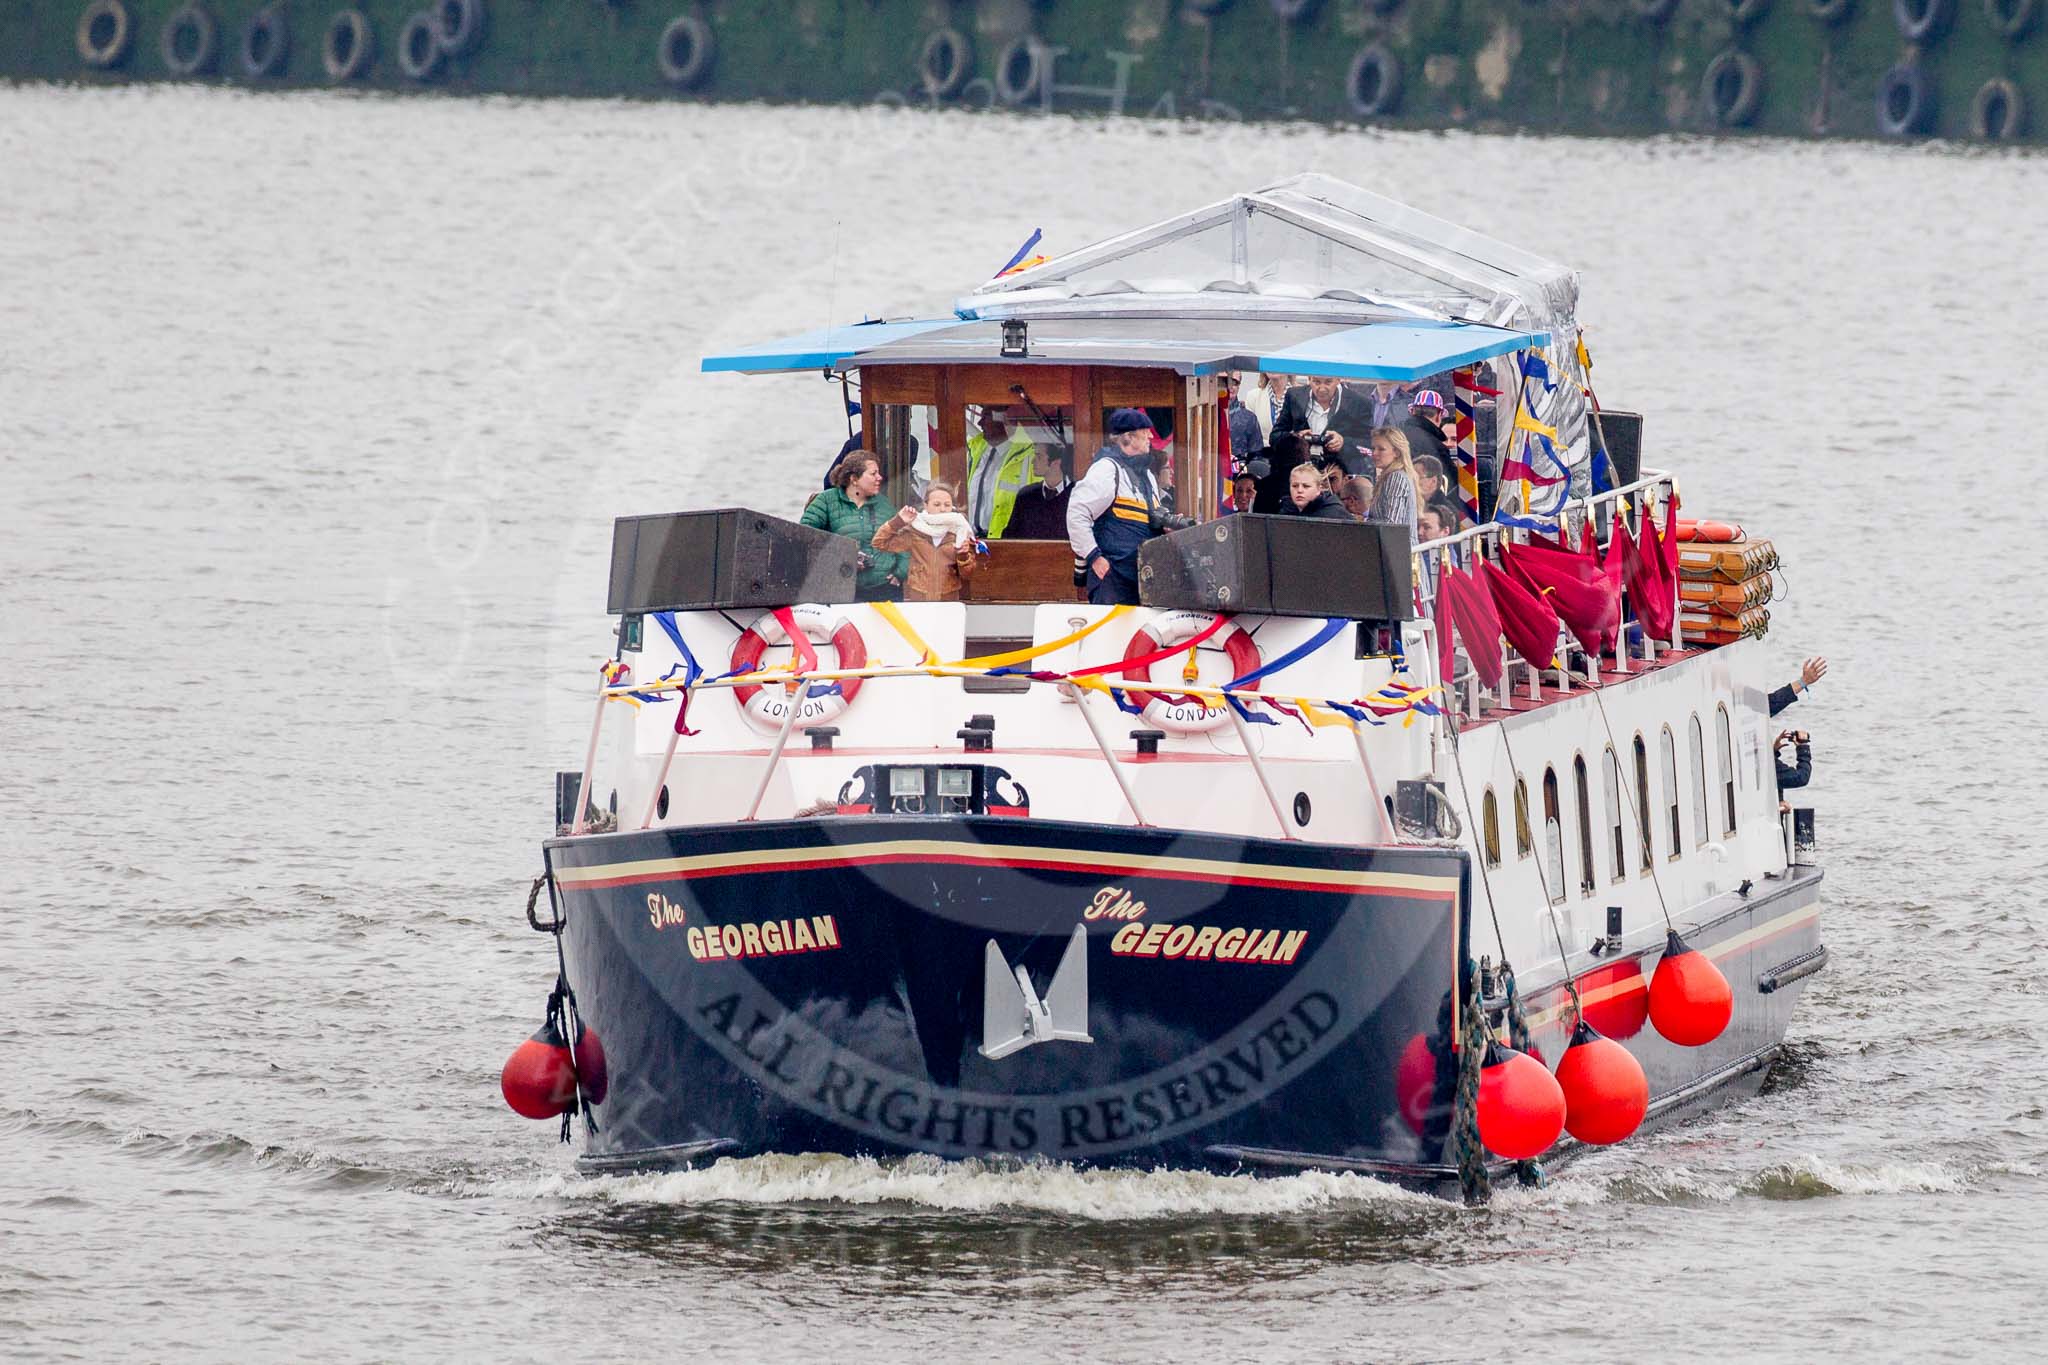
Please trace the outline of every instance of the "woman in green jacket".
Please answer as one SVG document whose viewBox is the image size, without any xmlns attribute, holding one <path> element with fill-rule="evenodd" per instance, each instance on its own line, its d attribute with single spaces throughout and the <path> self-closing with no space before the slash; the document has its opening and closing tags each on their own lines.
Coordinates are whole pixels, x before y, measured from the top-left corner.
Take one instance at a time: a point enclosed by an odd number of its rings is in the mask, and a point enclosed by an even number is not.
<svg viewBox="0 0 2048 1365">
<path fill-rule="evenodd" d="M 841 460 L 833 475 L 834 486 L 814 496 L 801 515 L 802 524 L 854 539 L 864 559 L 856 581 L 859 600 L 900 600 L 909 569 L 907 553 L 878 551 L 872 546 L 875 532 L 887 526 L 898 510 L 881 492 L 882 474 L 880 462 L 874 454 L 857 450 Z"/>
</svg>

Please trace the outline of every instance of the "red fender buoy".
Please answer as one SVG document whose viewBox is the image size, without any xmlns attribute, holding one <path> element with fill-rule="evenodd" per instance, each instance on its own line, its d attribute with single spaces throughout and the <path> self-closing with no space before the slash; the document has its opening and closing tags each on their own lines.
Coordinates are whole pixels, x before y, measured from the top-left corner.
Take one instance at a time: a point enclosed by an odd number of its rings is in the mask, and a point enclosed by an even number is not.
<svg viewBox="0 0 2048 1365">
<path fill-rule="evenodd" d="M 1562 1058 L 1555 1077 L 1566 1099 L 1565 1128 L 1578 1141 L 1596 1145 L 1611 1145 L 1633 1134 L 1646 1116 L 1649 1093 L 1648 1082 L 1642 1066 L 1625 1047 L 1601 1034 L 1582 1020 Z"/>
<path fill-rule="evenodd" d="M 510 1055 L 501 1071 L 501 1089 L 507 1105 L 522 1116 L 534 1119 L 549 1119 L 573 1109 L 576 1092 L 575 1077 L 569 1049 L 552 1020 L 548 1021 Z"/>
<path fill-rule="evenodd" d="M 601 1043 L 595 1031 L 582 1023 L 578 1016 L 579 1037 L 573 1051 L 577 1077 L 580 1081 L 584 1097 L 593 1105 L 603 1103 L 608 1091 L 608 1071 L 606 1059 Z"/>
<path fill-rule="evenodd" d="M 1683 1046 L 1701 1046 L 1721 1036 L 1732 1016 L 1732 990 L 1725 976 L 1706 956 L 1692 949 L 1672 930 L 1668 932 L 1666 951 L 1652 978 L 1649 994 L 1649 1020 L 1661 1036 Z"/>
<path fill-rule="evenodd" d="M 1580 1000 L 1583 1019 L 1602 1035 L 1612 1039 L 1629 1039 L 1637 1035 L 1648 1020 L 1649 1006 L 1648 981 L 1644 978 L 1639 960 L 1631 959 L 1591 970 L 1577 978 L 1575 984 Z"/>
<path fill-rule="evenodd" d="M 1419 1136 L 1423 1135 L 1435 1089 L 1438 1066 L 1436 1055 L 1431 1049 L 1426 1035 L 1418 1034 L 1411 1038 L 1401 1054 L 1395 1069 L 1395 1089 L 1398 1109 L 1405 1123 Z"/>
<path fill-rule="evenodd" d="M 1490 1047 L 1481 1074 L 1476 1115 L 1481 1139 L 1487 1149 L 1510 1160 L 1532 1159 L 1551 1147 L 1565 1128 L 1566 1100 L 1561 1087 L 1544 1065 L 1526 1054 L 1494 1043 Z"/>
</svg>

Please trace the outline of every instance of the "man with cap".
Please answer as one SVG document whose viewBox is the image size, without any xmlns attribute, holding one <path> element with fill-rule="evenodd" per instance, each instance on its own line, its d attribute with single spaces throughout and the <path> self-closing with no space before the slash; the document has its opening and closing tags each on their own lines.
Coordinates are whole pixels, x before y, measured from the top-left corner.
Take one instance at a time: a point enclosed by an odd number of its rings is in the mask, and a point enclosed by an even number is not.
<svg viewBox="0 0 2048 1365">
<path fill-rule="evenodd" d="M 1112 413 L 1107 424 L 1107 440 L 1069 496 L 1066 523 L 1068 538 L 1077 562 L 1081 565 L 1091 604 L 1138 604 L 1138 551 L 1143 542 L 1160 533 L 1157 527 L 1163 510 L 1154 471 L 1155 427 L 1141 409 L 1123 408 Z"/>
<path fill-rule="evenodd" d="M 1446 411 L 1441 394 L 1426 388 L 1411 394 L 1407 418 L 1398 425 L 1409 440 L 1411 458 L 1432 457 L 1447 471 L 1455 466 L 1448 455 L 1449 442 L 1443 427 Z"/>
</svg>

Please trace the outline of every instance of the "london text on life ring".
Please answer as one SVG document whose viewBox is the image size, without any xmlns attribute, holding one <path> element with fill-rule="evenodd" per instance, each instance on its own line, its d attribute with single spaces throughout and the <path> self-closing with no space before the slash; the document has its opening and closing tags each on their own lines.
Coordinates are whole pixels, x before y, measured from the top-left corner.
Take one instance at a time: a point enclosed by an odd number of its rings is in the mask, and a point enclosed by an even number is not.
<svg viewBox="0 0 2048 1365">
<path fill-rule="evenodd" d="M 1203 733 L 1225 724 L 1230 717 L 1224 702 L 1211 703 L 1193 696 L 1155 693 L 1132 689 L 1129 700 L 1142 707 L 1145 719 L 1156 728 L 1175 734 Z M 1125 659 L 1139 658 L 1186 641 L 1204 629 L 1212 618 L 1206 613 L 1192 611 L 1162 612 L 1133 635 L 1125 651 Z M 1258 668 L 1263 660 L 1253 638 L 1233 621 L 1219 633 L 1230 664 L 1232 678 L 1242 677 Z M 1125 668 L 1123 678 L 1143 682 L 1152 680 L 1149 665 Z"/>
<path fill-rule="evenodd" d="M 132 40 L 134 25 L 124 0 L 92 0 L 81 13 L 76 32 L 76 50 L 81 60 L 89 66 L 100 69 L 109 69 L 117 66 L 127 59 Z"/>
<path fill-rule="evenodd" d="M 792 705 L 800 706 L 797 729 L 830 723 L 849 708 L 861 690 L 863 679 L 846 679 L 839 684 L 840 693 L 817 696 L 802 695 L 783 685 L 747 685 L 734 688 L 735 700 L 751 723 L 765 730 L 780 731 Z M 838 654 L 836 666 L 821 660 L 819 665 L 858 670 L 868 663 L 865 642 L 855 626 L 823 605 L 804 604 L 791 607 L 792 619 L 813 644 L 831 644 Z M 788 645 L 787 633 L 771 611 L 760 616 L 735 639 L 728 667 L 750 671 L 758 669 L 768 647 Z"/>
</svg>

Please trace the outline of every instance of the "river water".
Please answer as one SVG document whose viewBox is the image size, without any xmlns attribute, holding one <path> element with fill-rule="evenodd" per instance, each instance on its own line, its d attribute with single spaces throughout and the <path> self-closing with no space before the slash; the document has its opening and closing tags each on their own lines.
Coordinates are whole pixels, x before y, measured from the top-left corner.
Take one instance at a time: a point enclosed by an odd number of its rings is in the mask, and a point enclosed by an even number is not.
<svg viewBox="0 0 2048 1365">
<path fill-rule="evenodd" d="M 2044 851 L 2036 514 L 2048 160 L 1933 146 L 1511 139 L 871 112 L 0 87 L 0 749 L 6 756 L 0 924 L 0 1355 L 41 1358 L 890 1358 L 945 1349 L 1054 1358 L 1309 1359 L 1976 1357 L 2038 1355 L 2034 1310 L 2048 1286 L 2048 1003 L 2040 980 Z M 840 437 L 835 390 L 813 378 L 701 377 L 707 349 L 951 301 L 1040 226 L 1055 251 L 1308 167 L 1380 188 L 1578 266 L 1602 399 L 1647 411 L 1651 462 L 1681 470 L 1689 507 L 1775 536 L 1790 578 L 1769 642 L 1785 667 L 1824 651 L 1833 670 L 1796 719 L 1816 733 L 1832 966 L 1808 992 L 1771 1091 L 1468 1210 L 1350 1177 L 1242 1178 L 765 1159 L 666 1177 L 578 1180 L 551 1130 L 501 1108 L 496 1068 L 536 1021 L 554 964 L 519 912 L 551 811 L 551 774 L 580 760 L 614 514 L 740 502 L 793 512 Z"/>
</svg>

